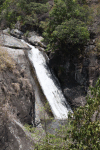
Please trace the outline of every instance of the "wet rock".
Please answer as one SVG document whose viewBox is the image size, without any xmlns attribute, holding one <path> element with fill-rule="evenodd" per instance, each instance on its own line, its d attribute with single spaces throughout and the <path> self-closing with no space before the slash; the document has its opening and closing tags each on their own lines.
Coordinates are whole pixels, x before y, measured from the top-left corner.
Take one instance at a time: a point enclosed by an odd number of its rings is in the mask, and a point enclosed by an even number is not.
<svg viewBox="0 0 100 150">
<path fill-rule="evenodd" d="M 88 77 L 88 61 L 85 63 L 84 61 L 84 66 L 86 67 L 82 68 L 82 67 L 76 60 L 75 63 L 71 60 L 70 61 L 70 57 L 66 56 L 62 56 L 61 58 L 61 55 L 55 55 L 51 57 L 49 63 L 50 61 L 50 65 L 54 71 L 60 82 L 62 89 L 67 100 L 73 109 L 74 108 L 75 108 L 82 105 L 85 105 L 86 101 L 85 99 L 87 87 Z"/>
<path fill-rule="evenodd" d="M 77 85 L 73 87 L 68 87 L 64 88 L 64 94 L 66 98 L 67 98 L 69 102 L 73 109 L 73 106 L 75 108 L 80 106 L 84 106 L 86 103 L 86 98 L 85 100 L 86 93 L 84 89 L 85 88 L 83 88 L 79 85 Z"/>
</svg>

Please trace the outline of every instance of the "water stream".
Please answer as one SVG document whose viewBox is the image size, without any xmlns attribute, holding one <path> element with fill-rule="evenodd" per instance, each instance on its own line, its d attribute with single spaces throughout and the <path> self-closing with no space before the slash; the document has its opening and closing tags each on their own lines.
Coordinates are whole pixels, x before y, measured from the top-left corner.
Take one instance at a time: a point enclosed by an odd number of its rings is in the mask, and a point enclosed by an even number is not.
<svg viewBox="0 0 100 150">
<path fill-rule="evenodd" d="M 42 90 L 49 104 L 55 119 L 57 119 L 64 120 L 68 118 L 68 113 L 72 111 L 62 92 L 61 88 L 53 76 L 53 75 L 50 70 L 50 69 L 47 64 L 46 60 L 43 54 L 43 53 L 33 46 L 25 42 L 25 43 L 32 48 L 30 49 L 32 50 L 28 51 L 28 57 L 30 61 L 32 66 L 34 67 L 36 74 L 38 80 Z"/>
</svg>

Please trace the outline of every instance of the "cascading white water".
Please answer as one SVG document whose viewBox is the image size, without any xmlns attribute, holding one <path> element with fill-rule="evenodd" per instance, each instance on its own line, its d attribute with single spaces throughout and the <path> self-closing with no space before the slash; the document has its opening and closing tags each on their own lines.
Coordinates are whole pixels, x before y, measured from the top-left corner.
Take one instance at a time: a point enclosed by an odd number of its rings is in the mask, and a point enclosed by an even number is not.
<svg viewBox="0 0 100 150">
<path fill-rule="evenodd" d="M 38 50 L 38 49 L 31 45 L 27 43 L 25 44 L 29 45 L 32 49 L 29 51 L 28 52 L 28 56 L 31 63 L 35 69 L 35 70 L 37 77 L 37 78 L 42 89 L 44 94 L 46 97 L 47 101 L 48 101 L 55 119 L 62 119 L 60 120 L 67 119 L 68 117 L 68 113 L 71 112 L 72 114 L 72 111 L 68 103 L 65 98 L 59 85 L 58 83 L 57 85 L 57 81 L 54 78 L 46 62 L 46 60 L 41 51 Z"/>
</svg>

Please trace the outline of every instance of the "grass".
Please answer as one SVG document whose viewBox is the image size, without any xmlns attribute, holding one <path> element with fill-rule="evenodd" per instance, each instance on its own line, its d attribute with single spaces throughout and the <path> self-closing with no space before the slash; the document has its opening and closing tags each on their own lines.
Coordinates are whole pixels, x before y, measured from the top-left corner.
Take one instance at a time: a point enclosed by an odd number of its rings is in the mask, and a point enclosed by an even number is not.
<svg viewBox="0 0 100 150">
<path fill-rule="evenodd" d="M 9 55 L 5 48 L 4 48 L 0 46 L 0 71 L 3 71 L 7 69 L 12 70 L 15 68 L 15 63 L 11 57 Z"/>
</svg>

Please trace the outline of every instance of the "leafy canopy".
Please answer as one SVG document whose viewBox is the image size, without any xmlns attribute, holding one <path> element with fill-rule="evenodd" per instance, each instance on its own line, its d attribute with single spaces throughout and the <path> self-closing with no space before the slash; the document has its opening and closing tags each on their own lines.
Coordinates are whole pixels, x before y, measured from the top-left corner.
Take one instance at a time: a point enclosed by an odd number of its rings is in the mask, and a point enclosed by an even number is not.
<svg viewBox="0 0 100 150">
<path fill-rule="evenodd" d="M 44 24 L 43 25 L 44 29 L 44 33 L 43 34 L 45 38 L 45 40 L 48 44 L 48 50 L 51 49 L 53 50 L 62 49 L 62 47 L 65 51 L 68 44 L 73 46 L 79 44 L 86 44 L 86 43 L 89 39 L 89 33 L 87 27 L 87 22 L 89 13 L 88 6 L 86 5 L 80 6 L 77 2 L 76 0 L 55 0 L 54 3 L 54 5 L 50 12 L 49 16 L 49 20 Z"/>
<path fill-rule="evenodd" d="M 48 12 L 49 8 L 49 3 L 48 5 L 47 0 L 37 0 L 39 1 L 35 0 L 5 0 L 5 1 L 1 3 L 0 12 L 0 21 L 3 22 L 1 21 L 5 20 L 7 26 L 12 27 L 12 25 L 16 23 L 19 20 L 20 21 L 22 25 L 26 23 L 31 24 L 31 25 L 34 24 L 38 23 L 38 15 L 42 15 L 44 13 Z"/>
</svg>

